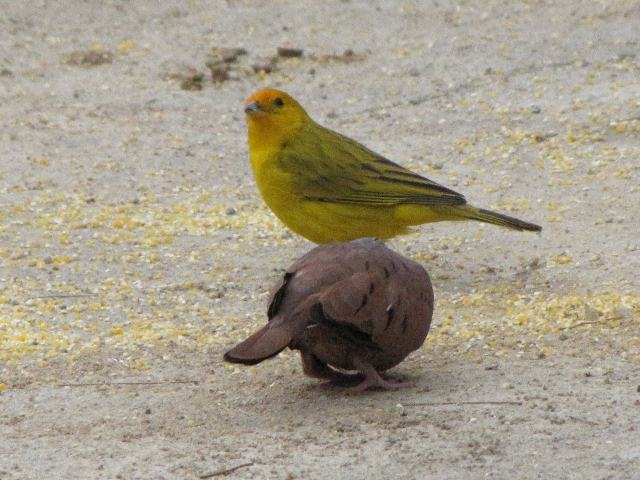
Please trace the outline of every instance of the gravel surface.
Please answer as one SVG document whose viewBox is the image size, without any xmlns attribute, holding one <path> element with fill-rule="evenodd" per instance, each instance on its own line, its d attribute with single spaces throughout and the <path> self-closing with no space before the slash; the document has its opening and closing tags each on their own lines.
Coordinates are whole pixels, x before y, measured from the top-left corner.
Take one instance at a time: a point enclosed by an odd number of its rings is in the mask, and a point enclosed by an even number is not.
<svg viewBox="0 0 640 480">
<path fill-rule="evenodd" d="M 347 1 L 0 2 L 0 479 L 189 479 L 219 472 L 215 478 L 296 479 L 370 478 L 637 479 L 640 468 L 640 253 L 640 4 L 636 1 Z M 251 93 L 271 85 L 294 95 L 315 119 L 358 140 L 395 161 L 465 194 L 472 204 L 498 210 L 543 225 L 542 235 L 513 232 L 479 223 L 431 224 L 390 242 L 391 247 L 425 265 L 433 279 L 436 301 L 433 328 L 425 345 L 390 374 L 417 382 L 416 389 L 351 396 L 303 377 L 298 356 L 290 351 L 250 369 L 221 363 L 222 353 L 266 321 L 266 296 L 285 268 L 314 245 L 290 233 L 262 204 L 249 169 L 242 101 Z"/>
</svg>

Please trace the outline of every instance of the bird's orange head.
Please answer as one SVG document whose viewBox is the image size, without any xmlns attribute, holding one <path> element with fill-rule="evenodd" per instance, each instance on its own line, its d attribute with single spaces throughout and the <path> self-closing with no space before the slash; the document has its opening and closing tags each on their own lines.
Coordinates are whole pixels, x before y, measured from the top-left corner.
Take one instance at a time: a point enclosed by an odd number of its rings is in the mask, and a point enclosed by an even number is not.
<svg viewBox="0 0 640 480">
<path fill-rule="evenodd" d="M 268 88 L 257 92 L 246 99 L 244 109 L 249 129 L 249 143 L 268 144 L 281 143 L 287 139 L 304 124 L 310 120 L 308 115 L 298 102 L 286 93 L 275 89 Z"/>
</svg>

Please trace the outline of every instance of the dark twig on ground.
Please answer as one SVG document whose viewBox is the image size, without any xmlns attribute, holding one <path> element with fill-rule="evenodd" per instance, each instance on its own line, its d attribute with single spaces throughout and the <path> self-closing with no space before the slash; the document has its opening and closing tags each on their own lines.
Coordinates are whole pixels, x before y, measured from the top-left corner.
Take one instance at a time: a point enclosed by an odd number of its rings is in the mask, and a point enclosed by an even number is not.
<svg viewBox="0 0 640 480">
<path fill-rule="evenodd" d="M 435 406 L 458 405 L 522 405 L 522 401 L 461 401 L 457 402 L 453 401 L 448 401 L 444 402 L 426 402 L 404 403 L 401 405 L 406 406 Z"/>
<path fill-rule="evenodd" d="M 59 298 L 74 298 L 91 297 L 99 295 L 96 293 L 87 293 L 85 294 L 48 294 L 30 297 L 28 300 L 36 299 Z"/>
<path fill-rule="evenodd" d="M 618 320 L 622 318 L 622 316 L 614 316 L 616 315 L 604 318 L 602 318 L 597 320 L 589 321 L 585 321 L 579 322 L 575 324 L 560 328 L 561 330 L 565 330 L 575 328 L 581 326 L 592 324 L 602 323 L 608 321 L 614 320 Z"/>
<path fill-rule="evenodd" d="M 586 321 L 580 322 L 575 324 L 560 328 L 561 330 L 565 330 L 575 328 L 581 326 L 592 324 L 595 324 L 600 323 L 604 320 L 596 320 L 594 321 Z"/>
<path fill-rule="evenodd" d="M 75 387 L 98 386 L 119 386 L 142 385 L 153 385 L 176 384 L 192 384 L 196 385 L 199 384 L 199 380 L 176 380 L 172 381 L 149 381 L 115 382 L 107 382 L 85 383 L 71 383 L 57 384 L 58 387 Z"/>
<path fill-rule="evenodd" d="M 255 462 L 246 462 L 248 463 L 241 464 L 230 468 L 218 470 L 214 472 L 208 474 L 202 475 L 198 478 L 202 479 L 206 479 L 218 476 L 226 475 L 235 471 L 241 468 L 252 466 Z"/>
</svg>

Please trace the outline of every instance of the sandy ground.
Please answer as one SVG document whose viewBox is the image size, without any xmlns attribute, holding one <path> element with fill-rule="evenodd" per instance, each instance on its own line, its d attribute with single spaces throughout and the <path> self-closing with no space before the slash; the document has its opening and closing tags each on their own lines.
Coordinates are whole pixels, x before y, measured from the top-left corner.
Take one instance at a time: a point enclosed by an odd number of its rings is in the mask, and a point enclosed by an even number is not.
<svg viewBox="0 0 640 480">
<path fill-rule="evenodd" d="M 244 464 L 226 478 L 287 479 L 383 478 L 637 479 L 640 471 L 640 40 L 640 5 L 637 1 L 287 2 L 232 1 L 152 2 L 6 2 L 0 6 L 0 479 L 190 479 Z M 517 233 L 479 224 L 435 224 L 391 242 L 392 247 L 427 266 L 433 278 L 437 304 L 434 325 L 425 346 L 391 373 L 416 381 L 416 389 L 351 396 L 303 377 L 298 358 L 291 351 L 252 369 L 222 364 L 221 353 L 265 321 L 266 293 L 286 266 L 313 246 L 285 229 L 260 201 L 248 165 L 242 100 L 264 86 L 279 86 L 298 98 L 316 119 L 357 139 L 385 155 L 467 195 L 471 203 L 504 211 L 545 226 L 541 235 Z M 213 47 L 242 47 L 248 51 L 216 76 L 215 84 L 206 65 Z M 271 73 L 253 71 L 254 64 L 265 67 L 280 45 L 303 48 L 302 58 L 278 59 Z"/>
</svg>

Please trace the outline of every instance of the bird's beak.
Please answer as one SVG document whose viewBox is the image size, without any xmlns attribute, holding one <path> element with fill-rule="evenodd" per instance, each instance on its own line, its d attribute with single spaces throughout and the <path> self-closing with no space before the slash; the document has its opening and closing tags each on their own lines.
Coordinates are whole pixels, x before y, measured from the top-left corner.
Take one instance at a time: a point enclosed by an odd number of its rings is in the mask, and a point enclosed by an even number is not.
<svg viewBox="0 0 640 480">
<path fill-rule="evenodd" d="M 254 101 L 245 105 L 244 110 L 244 111 L 247 115 L 251 115 L 262 111 L 258 102 Z"/>
</svg>

